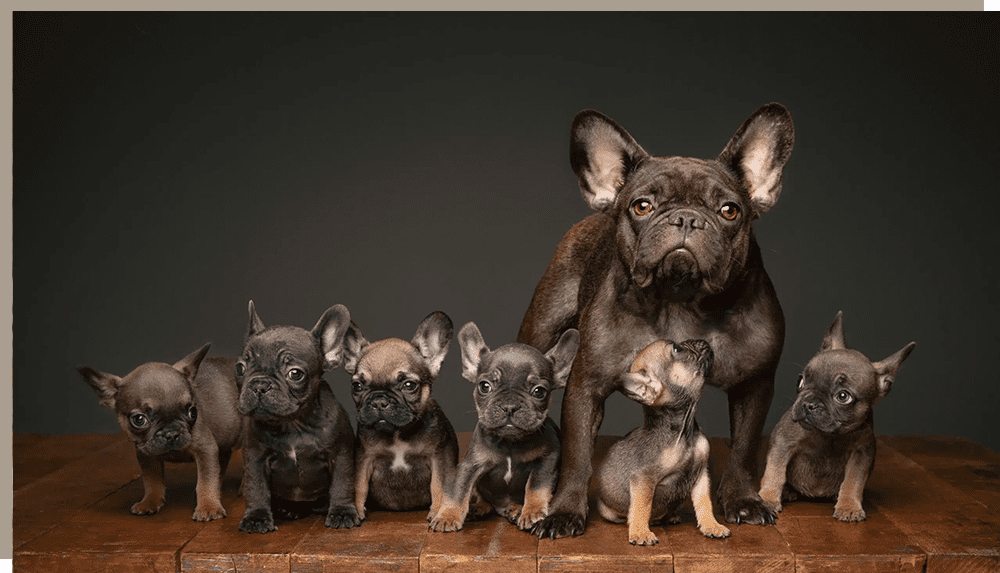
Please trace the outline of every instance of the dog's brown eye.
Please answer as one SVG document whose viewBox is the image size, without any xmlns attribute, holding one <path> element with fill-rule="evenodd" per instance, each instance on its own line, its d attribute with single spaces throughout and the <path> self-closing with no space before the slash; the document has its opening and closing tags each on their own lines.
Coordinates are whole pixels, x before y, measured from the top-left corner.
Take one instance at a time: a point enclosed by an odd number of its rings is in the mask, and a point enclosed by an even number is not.
<svg viewBox="0 0 1000 573">
<path fill-rule="evenodd" d="M 130 422 L 133 427 L 140 429 L 145 428 L 148 424 L 148 419 L 142 414 L 133 414 L 130 418 Z"/>
<path fill-rule="evenodd" d="M 835 399 L 841 404 L 845 405 L 849 404 L 853 401 L 853 397 L 847 390 L 842 390 L 836 394 Z"/>
<path fill-rule="evenodd" d="M 548 394 L 548 390 L 543 386 L 535 386 L 531 391 L 531 395 L 535 398 L 540 400 L 546 398 Z"/>
<path fill-rule="evenodd" d="M 644 216 L 649 214 L 653 209 L 652 203 L 647 200 L 643 199 L 639 199 L 632 203 L 632 209 L 635 214 L 639 216 Z"/>
<path fill-rule="evenodd" d="M 298 381 L 302 380 L 305 374 L 303 370 L 296 368 L 294 368 L 288 371 L 288 376 L 292 381 Z"/>
<path fill-rule="evenodd" d="M 417 383 L 411 380 L 407 380 L 403 385 L 404 390 L 409 391 L 413 391 L 418 387 Z"/>
<path fill-rule="evenodd" d="M 740 213 L 740 209 L 738 205 L 730 202 L 723 205 L 719 212 L 722 217 L 728 221 L 732 221 L 736 219 Z"/>
<path fill-rule="evenodd" d="M 487 394 L 493 389 L 490 383 L 486 381 L 481 381 L 479 384 L 479 391 L 483 394 Z"/>
<path fill-rule="evenodd" d="M 240 363 L 236 363 L 235 367 L 237 376 L 241 376 L 242 377 L 245 373 L 245 368 L 244 364 Z"/>
<path fill-rule="evenodd" d="M 197 416 L 197 408 L 193 405 L 188 408 L 187 412 L 187 416 L 191 421 L 196 420 Z"/>
</svg>

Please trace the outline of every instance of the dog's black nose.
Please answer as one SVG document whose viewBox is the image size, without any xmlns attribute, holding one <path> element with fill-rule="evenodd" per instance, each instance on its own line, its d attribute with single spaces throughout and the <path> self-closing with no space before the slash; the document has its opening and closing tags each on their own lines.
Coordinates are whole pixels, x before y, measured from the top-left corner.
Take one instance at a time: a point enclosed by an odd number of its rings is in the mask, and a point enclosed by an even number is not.
<svg viewBox="0 0 1000 573">
<path fill-rule="evenodd" d="M 371 406 L 378 410 L 384 410 L 390 408 L 391 402 L 387 396 L 383 395 L 379 395 L 372 398 L 370 402 Z"/>
<path fill-rule="evenodd" d="M 502 410 L 508 417 L 512 415 L 516 412 L 521 409 L 521 404 L 506 404 L 501 406 Z"/>
<path fill-rule="evenodd" d="M 667 220 L 669 224 L 686 229 L 702 229 L 706 227 L 706 220 L 701 214 L 693 210 L 681 209 L 670 214 Z"/>
</svg>

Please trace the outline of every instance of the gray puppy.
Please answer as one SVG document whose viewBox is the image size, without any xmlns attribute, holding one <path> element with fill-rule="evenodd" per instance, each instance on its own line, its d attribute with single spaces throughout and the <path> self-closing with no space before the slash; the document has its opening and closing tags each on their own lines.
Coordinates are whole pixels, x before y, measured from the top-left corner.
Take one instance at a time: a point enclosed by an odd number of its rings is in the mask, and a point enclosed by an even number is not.
<svg viewBox="0 0 1000 573">
<path fill-rule="evenodd" d="M 238 410 L 249 418 L 244 455 L 243 489 L 246 501 L 246 510 L 238 529 L 251 533 L 266 533 L 277 529 L 273 517 L 295 519 L 311 513 L 326 513 L 326 527 L 351 528 L 361 522 L 354 505 L 354 436 L 346 413 L 323 378 L 324 373 L 341 364 L 343 337 L 350 323 L 349 313 L 342 304 L 329 307 L 310 331 L 290 326 L 264 326 L 250 301 L 249 306 L 249 326 L 243 353 L 235 365 L 241 386 Z"/>
<path fill-rule="evenodd" d="M 233 449 L 240 447 L 242 424 L 236 405 L 238 391 L 233 359 L 224 357 L 205 358 L 210 346 L 206 345 L 172 365 L 154 362 L 143 364 L 123 377 L 97 371 L 88 367 L 79 367 L 78 371 L 98 395 L 101 404 L 115 411 L 122 431 L 135 445 L 137 458 L 142 474 L 144 497 L 130 508 L 134 515 L 156 514 L 165 505 L 164 462 L 195 462 L 197 466 L 197 504 L 192 518 L 200 522 L 225 517 L 227 513 L 221 504 L 221 475 L 226 471 Z"/>
<path fill-rule="evenodd" d="M 753 223 L 775 205 L 781 192 L 783 168 L 791 152 L 794 136 L 791 116 L 783 106 L 773 103 L 761 107 L 744 122 L 717 159 L 651 156 L 618 124 L 598 112 L 586 109 L 575 116 L 571 130 L 570 159 L 586 201 L 596 212 L 566 233 L 538 284 L 516 340 L 547 352 L 567 327 L 580 330 L 581 342 L 564 395 L 562 412 L 563 450 L 559 481 L 550 516 L 535 526 L 539 536 L 555 538 L 581 534 L 586 526 L 588 484 L 591 476 L 594 445 L 608 395 L 621 388 L 621 378 L 638 352 L 655 340 L 705 339 L 711 344 L 717 358 L 705 381 L 728 393 L 732 440 L 729 459 L 718 488 L 724 514 L 729 522 L 765 523 L 774 519 L 757 494 L 753 477 L 763 427 L 773 395 L 774 378 L 784 339 L 784 318 L 753 233 Z"/>
<path fill-rule="evenodd" d="M 649 522 L 665 518 L 672 523 L 680 522 L 675 510 L 689 496 L 692 500 L 700 531 L 707 537 L 728 537 L 731 531 L 716 521 L 712 508 L 708 467 L 709 443 L 695 421 L 694 412 L 704 384 L 705 374 L 711 367 L 714 354 L 705 340 L 690 340 L 680 343 L 661 340 L 649 344 L 636 358 L 628 374 L 624 375 L 622 393 L 644 406 L 644 425 L 632 431 L 613 445 L 597 473 L 599 488 L 599 511 L 609 522 L 628 522 L 630 544 L 651 545 L 659 542 L 649 527 Z"/>
<path fill-rule="evenodd" d="M 486 505 L 525 531 L 545 517 L 558 475 L 560 448 L 558 428 L 548 415 L 551 391 L 565 386 L 579 342 L 578 331 L 571 329 L 566 331 L 555 346 L 546 354 L 524 344 L 509 344 L 492 351 L 486 345 L 476 325 L 470 321 L 461 330 L 458 336 L 462 355 L 463 377 L 475 384 L 474 397 L 478 418 L 465 458 L 459 465 L 457 477 L 430 528 L 436 531 L 456 531 L 462 529 L 474 490 Z M 479 507 L 480 515 L 488 513 Z"/>
<path fill-rule="evenodd" d="M 847 522 L 864 520 L 866 516 L 862 506 L 863 489 L 874 465 L 876 449 L 872 406 L 889 392 L 899 367 L 916 345 L 913 341 L 886 359 L 874 363 L 858 351 L 846 347 L 842 323 L 842 313 L 838 313 L 823 342 L 819 353 L 811 359 L 798 379 L 798 395 L 792 406 L 781 418 L 772 433 L 766 468 L 761 484 L 760 495 L 772 511 L 781 512 L 783 499 L 794 499 L 799 494 L 809 497 L 837 497 L 834 517 Z"/>
</svg>

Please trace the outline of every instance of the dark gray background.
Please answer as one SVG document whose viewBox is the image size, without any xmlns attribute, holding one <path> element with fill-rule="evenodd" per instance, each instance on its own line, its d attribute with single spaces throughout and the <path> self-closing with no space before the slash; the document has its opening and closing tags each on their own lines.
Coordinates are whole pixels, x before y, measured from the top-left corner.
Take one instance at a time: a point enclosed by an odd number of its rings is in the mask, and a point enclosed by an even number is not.
<svg viewBox="0 0 1000 573">
<path fill-rule="evenodd" d="M 849 345 L 879 360 L 915 339 L 919 345 L 903 367 L 891 394 L 876 409 L 877 432 L 964 435 L 999 451 L 995 329 L 998 231 L 997 121 L 998 77 L 997 18 L 992 14 L 415 14 L 14 14 L 14 432 L 117 432 L 117 425 L 72 368 L 80 363 L 122 375 L 144 361 L 175 361 L 209 340 L 218 355 L 240 351 L 251 297 L 264 322 L 312 326 L 327 306 L 343 302 L 368 338 L 411 337 L 419 321 L 434 309 L 448 312 L 457 328 L 474 319 L 492 347 L 513 341 L 536 283 L 564 232 L 587 213 L 568 163 L 568 128 L 575 112 L 593 107 L 616 119 L 652 154 L 714 157 L 747 116 L 765 102 L 782 101 L 794 116 L 797 138 L 778 205 L 757 224 L 757 236 L 787 317 L 787 336 L 769 428 L 793 400 L 796 374 L 817 348 L 837 310 L 843 309 Z M 471 430 L 475 422 L 470 385 L 460 378 L 459 348 L 454 343 L 433 392 L 458 430 Z M 729 434 L 724 393 L 710 388 L 699 407 L 698 418 L 709 435 Z M 601 431 L 620 434 L 640 424 L 639 407 L 615 395 Z M 346 408 L 353 413 L 343 370 L 327 376 Z"/>
</svg>

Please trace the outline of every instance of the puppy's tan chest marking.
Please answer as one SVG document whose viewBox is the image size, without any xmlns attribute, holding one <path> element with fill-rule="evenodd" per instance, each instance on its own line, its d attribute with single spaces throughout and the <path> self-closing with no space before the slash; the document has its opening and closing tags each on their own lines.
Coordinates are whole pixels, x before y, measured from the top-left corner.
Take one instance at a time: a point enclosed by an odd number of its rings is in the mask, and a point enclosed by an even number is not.
<svg viewBox="0 0 1000 573">
<path fill-rule="evenodd" d="M 397 471 L 407 471 L 411 469 L 411 467 L 406 461 L 405 455 L 412 449 L 406 442 L 400 442 L 397 437 L 389 447 L 388 445 L 387 449 L 393 456 L 393 460 L 390 469 Z"/>
<path fill-rule="evenodd" d="M 510 484 L 513 477 L 512 458 L 508 456 L 506 459 L 507 463 L 507 470 L 504 476 L 503 475 L 504 481 L 508 484 Z"/>
</svg>

